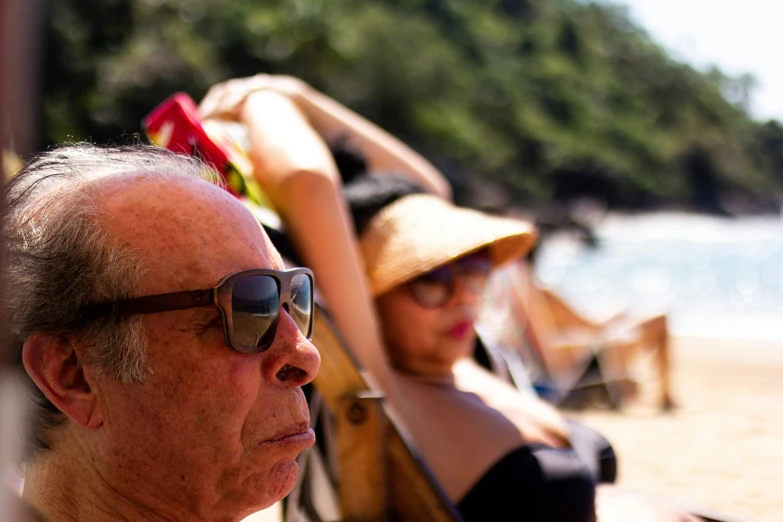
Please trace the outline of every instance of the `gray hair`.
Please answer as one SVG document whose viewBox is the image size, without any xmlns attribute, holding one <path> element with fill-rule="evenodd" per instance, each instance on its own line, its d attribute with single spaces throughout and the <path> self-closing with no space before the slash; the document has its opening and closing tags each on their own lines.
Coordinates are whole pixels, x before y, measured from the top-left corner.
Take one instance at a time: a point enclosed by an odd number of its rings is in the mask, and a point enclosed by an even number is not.
<svg viewBox="0 0 783 522">
<path fill-rule="evenodd" d="M 144 380 L 149 372 L 146 354 L 146 339 L 139 317 L 91 319 L 86 312 L 93 303 L 132 296 L 142 273 L 141 264 L 132 251 L 107 233 L 102 226 L 98 204 L 103 179 L 131 173 L 143 180 L 172 180 L 184 178 L 196 178 L 220 184 L 220 176 L 200 161 L 156 147 L 140 145 L 103 148 L 88 144 L 66 145 L 41 154 L 21 169 L 8 185 L 6 193 L 6 214 L 4 229 L 8 247 L 8 306 L 12 319 L 11 332 L 21 342 L 31 334 L 38 333 L 86 346 L 85 360 L 95 366 L 98 377 L 112 379 L 128 384 Z M 34 442 L 37 449 L 49 447 L 43 437 L 47 431 L 63 422 L 64 415 L 34 387 Z"/>
</svg>

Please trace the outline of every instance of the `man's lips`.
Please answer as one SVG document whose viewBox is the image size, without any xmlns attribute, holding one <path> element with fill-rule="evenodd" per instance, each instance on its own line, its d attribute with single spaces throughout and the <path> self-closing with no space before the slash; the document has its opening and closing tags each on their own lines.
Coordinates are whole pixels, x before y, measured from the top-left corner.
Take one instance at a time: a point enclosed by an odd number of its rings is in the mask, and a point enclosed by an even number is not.
<svg viewBox="0 0 783 522">
<path fill-rule="evenodd" d="M 287 446 L 295 447 L 300 446 L 304 449 L 311 447 L 315 442 L 315 435 L 313 430 L 309 427 L 309 423 L 304 423 L 289 428 L 280 432 L 263 443 L 264 444 Z"/>
</svg>

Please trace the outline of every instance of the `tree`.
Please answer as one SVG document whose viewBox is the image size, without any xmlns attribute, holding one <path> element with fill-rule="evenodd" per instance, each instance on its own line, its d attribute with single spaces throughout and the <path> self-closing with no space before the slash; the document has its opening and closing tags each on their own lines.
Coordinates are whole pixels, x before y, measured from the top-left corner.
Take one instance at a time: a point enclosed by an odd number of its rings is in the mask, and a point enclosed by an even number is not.
<svg viewBox="0 0 783 522">
<path fill-rule="evenodd" d="M 723 190 L 741 186 L 750 194 L 769 194 L 770 182 L 780 189 L 780 128 L 754 122 L 745 111 L 754 84 L 751 77 L 729 78 L 716 69 L 703 74 L 671 59 L 617 6 L 568 0 L 298 0 L 294 1 L 218 0 L 61 0 L 49 3 L 42 145 L 70 139 L 116 140 L 141 130 L 139 121 L 155 104 L 180 89 L 198 98 L 216 81 L 261 72 L 295 74 L 379 123 L 427 155 L 454 180 L 461 201 L 469 201 L 472 186 L 489 182 L 503 186 L 515 201 L 530 204 L 594 194 L 614 208 L 656 204 L 690 206 L 694 200 L 694 150 L 711 169 L 719 207 Z"/>
</svg>

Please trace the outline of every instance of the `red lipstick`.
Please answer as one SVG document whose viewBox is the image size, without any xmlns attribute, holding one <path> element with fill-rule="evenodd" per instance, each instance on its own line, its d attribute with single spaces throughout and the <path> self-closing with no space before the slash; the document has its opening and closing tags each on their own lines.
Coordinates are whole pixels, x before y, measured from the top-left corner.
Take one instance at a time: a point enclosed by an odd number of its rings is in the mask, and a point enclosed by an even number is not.
<svg viewBox="0 0 783 522">
<path fill-rule="evenodd" d="M 457 340 L 461 340 L 473 335 L 474 329 L 474 325 L 473 321 L 463 321 L 458 323 L 447 332 L 447 335 L 453 339 Z"/>
</svg>

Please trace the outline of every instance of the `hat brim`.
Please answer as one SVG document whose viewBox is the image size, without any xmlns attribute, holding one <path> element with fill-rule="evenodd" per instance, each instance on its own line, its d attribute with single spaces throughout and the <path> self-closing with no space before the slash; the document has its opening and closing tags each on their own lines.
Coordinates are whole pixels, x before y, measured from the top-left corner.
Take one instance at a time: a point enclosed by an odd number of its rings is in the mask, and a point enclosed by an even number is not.
<svg viewBox="0 0 783 522">
<path fill-rule="evenodd" d="M 383 209 L 370 223 L 360 241 L 372 293 L 377 296 L 436 268 L 474 251 L 488 248 L 494 267 L 524 256 L 536 242 L 535 227 L 529 222 L 513 219 L 491 216 L 478 211 L 455 206 L 440 198 L 426 194 L 415 194 L 400 199 Z"/>
</svg>

